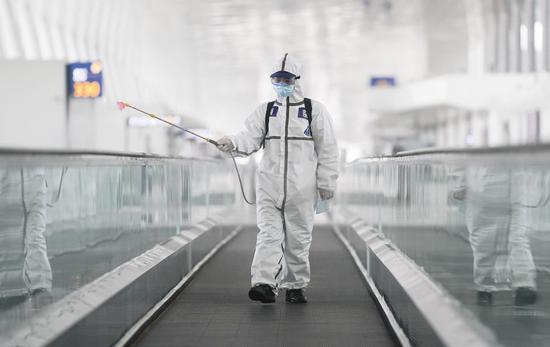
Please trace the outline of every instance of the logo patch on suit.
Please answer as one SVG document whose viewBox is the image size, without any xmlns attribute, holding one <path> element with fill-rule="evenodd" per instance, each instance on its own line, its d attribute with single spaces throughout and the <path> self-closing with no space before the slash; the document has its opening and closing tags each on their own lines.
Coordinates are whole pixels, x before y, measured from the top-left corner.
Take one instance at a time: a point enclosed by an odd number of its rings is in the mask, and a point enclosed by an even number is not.
<svg viewBox="0 0 550 347">
<path fill-rule="evenodd" d="M 304 133 L 304 135 L 308 136 L 312 136 L 312 133 L 309 125 L 305 130 Z"/>
<path fill-rule="evenodd" d="M 276 117 L 278 112 L 279 107 L 277 106 L 273 106 L 273 109 L 272 107 L 270 117 Z"/>
<path fill-rule="evenodd" d="M 307 119 L 308 119 L 306 111 L 306 109 L 302 107 L 300 107 L 298 111 L 298 118 Z"/>
</svg>

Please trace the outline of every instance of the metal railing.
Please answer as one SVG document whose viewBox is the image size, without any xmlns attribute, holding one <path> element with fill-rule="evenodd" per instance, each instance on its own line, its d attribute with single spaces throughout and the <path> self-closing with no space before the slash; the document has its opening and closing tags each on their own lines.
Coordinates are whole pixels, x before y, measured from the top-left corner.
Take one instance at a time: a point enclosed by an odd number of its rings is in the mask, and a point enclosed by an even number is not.
<svg viewBox="0 0 550 347">
<path fill-rule="evenodd" d="M 334 219 L 345 225 L 346 220 L 342 220 L 345 211 L 347 220 L 358 218 L 364 221 L 371 231 L 391 244 L 415 263 L 419 270 L 427 275 L 450 300 L 455 300 L 460 309 L 471 314 L 495 334 L 501 344 L 507 346 L 540 345 L 549 335 L 544 322 L 550 314 L 550 308 L 545 299 L 550 293 L 550 145 L 534 146 L 445 150 L 433 149 L 398 153 L 394 156 L 358 159 L 347 166 L 340 180 Z M 415 322 L 405 320 L 402 324 L 414 326 Z"/>
</svg>

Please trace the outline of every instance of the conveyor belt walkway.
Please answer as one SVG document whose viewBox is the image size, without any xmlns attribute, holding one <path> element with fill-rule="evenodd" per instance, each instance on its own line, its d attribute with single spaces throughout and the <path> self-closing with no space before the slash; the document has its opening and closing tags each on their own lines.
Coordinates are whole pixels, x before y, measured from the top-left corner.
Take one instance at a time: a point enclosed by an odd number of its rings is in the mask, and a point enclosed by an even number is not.
<svg viewBox="0 0 550 347">
<path fill-rule="evenodd" d="M 309 303 L 304 305 L 295 305 L 284 303 L 284 292 L 280 294 L 275 304 L 262 304 L 248 300 L 250 264 L 253 254 L 256 237 L 256 228 L 245 229 L 207 263 L 169 307 L 137 340 L 136 346 L 351 346 L 395 346 L 396 342 L 386 327 L 374 302 L 370 296 L 348 252 L 328 227 L 321 226 L 314 230 L 311 254 L 312 280 L 307 292 Z"/>
</svg>

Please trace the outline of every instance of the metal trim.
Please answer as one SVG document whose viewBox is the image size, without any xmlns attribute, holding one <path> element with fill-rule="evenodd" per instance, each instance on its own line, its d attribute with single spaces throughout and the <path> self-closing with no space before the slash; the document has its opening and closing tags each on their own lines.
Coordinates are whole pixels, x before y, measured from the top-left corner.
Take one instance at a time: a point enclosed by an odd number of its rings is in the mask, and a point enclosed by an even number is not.
<svg viewBox="0 0 550 347">
<path fill-rule="evenodd" d="M 135 158 L 158 159 L 187 159 L 211 161 L 213 159 L 195 157 L 173 156 L 168 156 L 136 152 L 105 151 L 93 151 L 71 150 L 58 150 L 52 149 L 48 150 L 40 149 L 30 149 L 2 148 L 0 146 L 0 155 L 17 155 L 40 156 L 45 155 L 68 156 L 97 156 L 120 157 Z"/>
<path fill-rule="evenodd" d="M 191 278 L 189 271 L 198 270 L 206 262 L 205 257 L 210 257 L 233 237 L 242 230 L 241 226 L 223 232 L 218 226 L 216 220 L 207 219 L 194 226 L 194 229 L 187 233 L 178 234 L 124 263 L 54 303 L 36 315 L 25 325 L 17 328 L 9 336 L 0 337 L 0 345 L 13 346 L 41 346 L 61 344 L 73 344 L 78 338 L 81 329 L 90 329 L 90 322 L 112 310 L 113 302 L 127 302 L 129 298 L 136 299 L 131 286 L 144 286 L 162 273 L 168 271 L 171 278 L 166 279 L 166 290 L 163 286 L 147 289 L 152 291 L 149 303 L 153 308 L 155 298 L 163 298 L 168 290 L 183 280 Z M 213 245 L 209 252 L 203 254 L 200 259 L 192 260 L 194 242 L 206 241 Z M 125 327 L 121 326 L 120 332 L 111 330 L 107 336 L 101 336 L 102 344 L 111 345 L 123 334 Z M 83 346 L 98 345 L 98 341 L 83 341 Z M 141 312 L 132 311 L 130 316 L 135 314 L 137 320 Z M 134 321 L 123 321 L 129 328 Z M 123 318 L 129 320 L 133 318 L 123 314 Z M 189 268 L 184 267 L 182 262 L 188 263 Z M 148 307 L 140 308 L 148 313 Z M 222 235 L 227 236 L 218 242 Z"/>
<path fill-rule="evenodd" d="M 392 306 L 392 293 L 402 292 L 401 297 L 409 302 L 409 310 L 403 299 L 398 301 L 393 311 L 399 321 L 408 317 L 399 317 L 399 308 L 405 314 L 411 315 L 427 323 L 427 327 L 432 330 L 422 338 L 438 339 L 440 344 L 450 347 L 468 346 L 475 347 L 501 346 L 492 331 L 479 321 L 477 317 L 467 310 L 461 309 L 461 304 L 441 286 L 436 283 L 409 258 L 387 239 L 382 236 L 361 219 L 353 219 L 354 215 L 344 208 L 340 208 L 337 212 L 347 220 L 353 220 L 355 224 L 349 226 L 347 237 L 364 242 L 368 258 L 364 260 L 371 265 L 367 269 L 368 274 L 374 273 L 380 277 L 382 287 L 378 290 L 387 294 L 386 300 L 390 307 Z M 413 344 L 422 344 L 422 341 L 413 340 Z M 377 277 L 372 277 L 373 281 L 377 284 Z M 420 336 L 415 336 L 416 340 Z M 449 325 L 450 320 L 453 324 Z"/>
<path fill-rule="evenodd" d="M 139 337 L 150 324 L 162 314 L 173 301 L 185 288 L 203 266 L 222 248 L 228 243 L 242 230 L 242 226 L 239 226 L 210 251 L 206 256 L 191 269 L 189 273 L 158 302 L 130 328 L 125 333 L 112 347 L 120 347 L 129 346 L 139 338 Z"/>
<path fill-rule="evenodd" d="M 448 154 L 514 154 L 537 153 L 548 151 L 550 152 L 550 143 L 545 143 L 541 144 L 532 145 L 512 146 L 487 147 L 481 148 L 468 148 L 430 149 L 431 148 L 399 152 L 394 155 L 386 155 L 358 158 L 348 163 L 349 164 L 364 160 L 376 160 L 380 159 L 389 160 L 400 158 L 429 155 Z"/>
<path fill-rule="evenodd" d="M 136 153 L 89 151 L 44 150 L 24 149 L 12 149 L 0 148 L 0 157 L 1 167 L 63 167 L 101 166 L 118 165 L 147 165 L 162 162 L 170 162 L 174 163 L 189 162 L 220 162 L 224 160 L 219 158 L 183 157 L 174 157 Z"/>
<path fill-rule="evenodd" d="M 348 240 L 344 237 L 339 227 L 333 223 L 332 225 L 333 231 L 348 251 L 354 262 L 357 268 L 361 274 L 369 290 L 379 309 L 383 315 L 386 322 L 391 328 L 395 337 L 403 347 L 410 347 L 412 346 L 408 338 L 402 329 L 390 308 L 384 298 L 379 291 L 374 282 L 361 262 L 356 252 L 352 247 Z"/>
</svg>

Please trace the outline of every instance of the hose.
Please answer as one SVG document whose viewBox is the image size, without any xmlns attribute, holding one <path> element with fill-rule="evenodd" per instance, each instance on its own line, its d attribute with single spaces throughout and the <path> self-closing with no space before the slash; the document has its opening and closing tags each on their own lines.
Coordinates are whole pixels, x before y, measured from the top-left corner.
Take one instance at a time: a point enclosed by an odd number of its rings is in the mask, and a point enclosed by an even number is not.
<svg viewBox="0 0 550 347">
<path fill-rule="evenodd" d="M 234 165 L 235 171 L 237 175 L 241 191 L 242 196 L 245 202 L 249 205 L 255 205 L 255 202 L 250 202 L 247 198 L 245 193 L 243 184 L 239 169 L 238 168 L 234 155 L 230 151 L 230 155 Z"/>
</svg>

